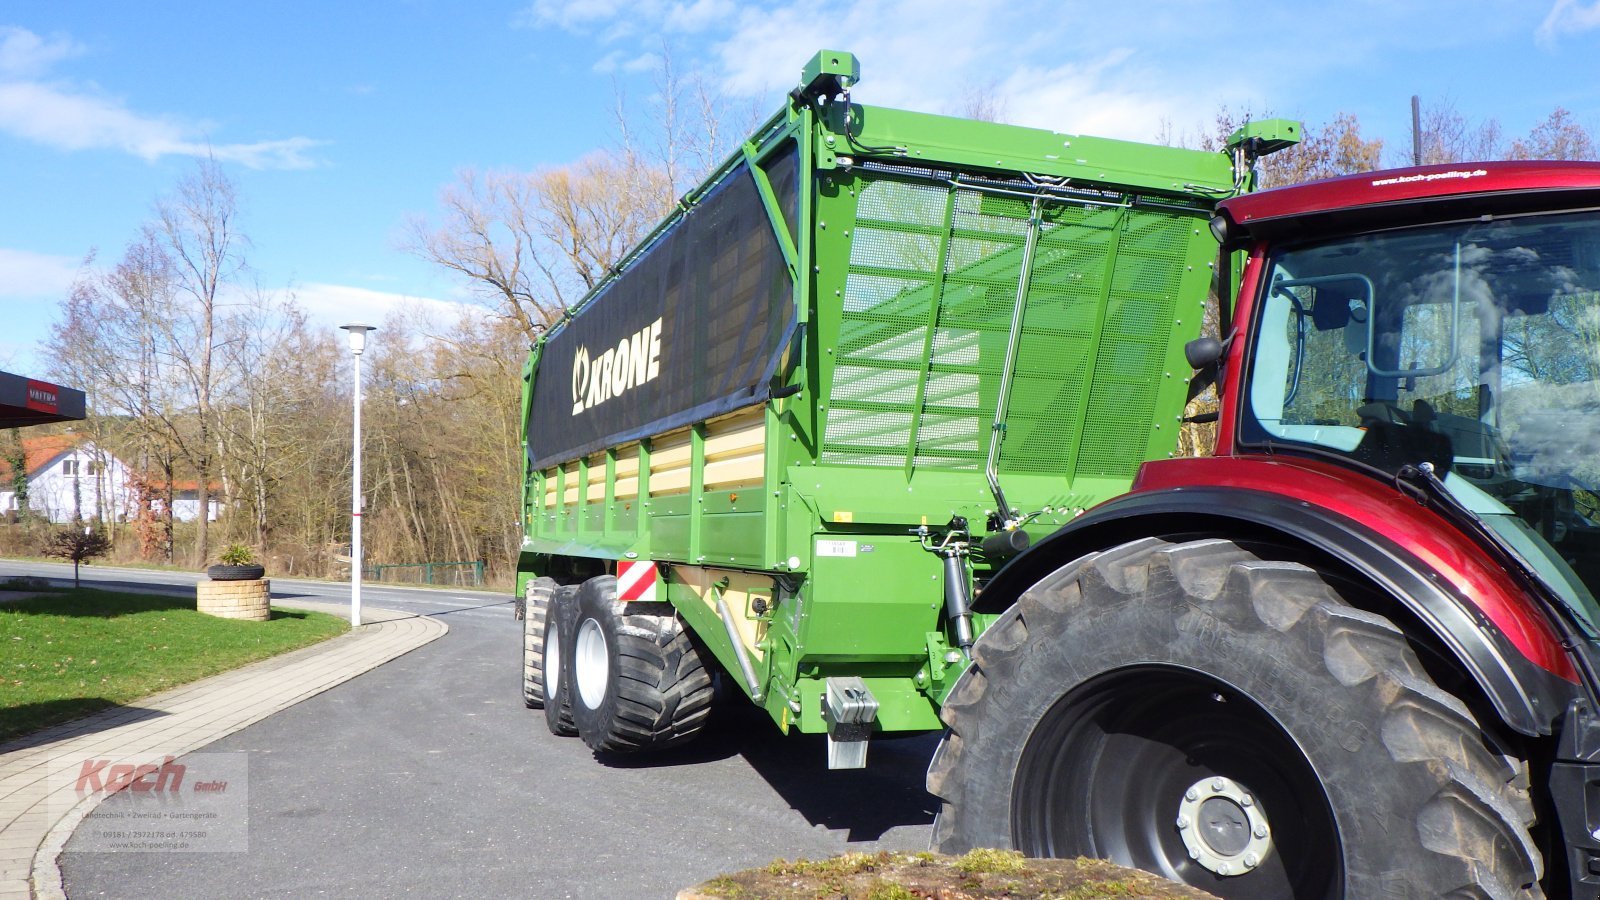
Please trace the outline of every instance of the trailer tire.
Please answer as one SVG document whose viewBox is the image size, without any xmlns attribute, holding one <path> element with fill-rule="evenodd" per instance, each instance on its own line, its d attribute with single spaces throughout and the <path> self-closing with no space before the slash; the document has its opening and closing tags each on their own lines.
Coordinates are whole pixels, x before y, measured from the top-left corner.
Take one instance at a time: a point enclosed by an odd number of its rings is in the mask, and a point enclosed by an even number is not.
<svg viewBox="0 0 1600 900">
<path fill-rule="evenodd" d="M 667 603 L 618 602 L 614 576 L 591 578 L 580 587 L 570 666 L 573 714 L 580 735 L 589 747 L 598 753 L 625 753 L 666 749 L 687 742 L 702 730 L 710 715 L 715 694 L 709 657 Z"/>
<path fill-rule="evenodd" d="M 552 592 L 543 643 L 541 690 L 546 723 L 550 732 L 556 736 L 569 737 L 577 735 L 572 709 L 571 670 L 572 629 L 577 610 L 577 588 L 572 586 L 559 586 Z"/>
<path fill-rule="evenodd" d="M 522 661 L 522 690 L 525 707 L 537 709 L 544 707 L 543 677 L 544 638 L 550 603 L 557 586 L 553 579 L 541 577 L 529 580 L 526 584 L 521 605 L 523 630 Z"/>
<path fill-rule="evenodd" d="M 1520 761 L 1504 753 L 1462 702 L 1437 686 L 1393 622 L 1348 603 L 1362 588 L 1296 563 L 1266 560 L 1228 540 L 1170 543 L 1151 537 L 1070 563 L 1032 587 L 985 632 L 942 711 L 949 729 L 929 768 L 928 789 L 942 800 L 932 843 L 949 854 L 977 847 L 1013 847 L 1030 856 L 1097 856 L 1152 871 L 1225 897 L 1540 897 L 1541 857 L 1529 834 L 1527 798 L 1519 793 Z"/>
</svg>

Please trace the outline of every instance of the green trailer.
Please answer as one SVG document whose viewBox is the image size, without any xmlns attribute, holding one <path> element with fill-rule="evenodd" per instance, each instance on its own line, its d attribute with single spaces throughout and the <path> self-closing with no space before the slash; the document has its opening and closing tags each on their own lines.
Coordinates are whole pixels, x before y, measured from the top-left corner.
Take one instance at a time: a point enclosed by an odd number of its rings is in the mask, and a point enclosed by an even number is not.
<svg viewBox="0 0 1600 900">
<path fill-rule="evenodd" d="M 940 704 L 968 662 L 967 650 L 997 614 L 973 614 L 972 600 L 1007 558 L 1096 504 L 1126 491 L 1142 462 L 1174 454 L 1191 375 L 1183 345 L 1200 334 L 1219 249 L 1207 222 L 1217 201 L 1248 189 L 1253 156 L 1294 142 L 1297 125 L 1277 120 L 1244 128 L 1221 154 L 864 106 L 849 99 L 860 69 L 850 53 L 821 52 L 806 67 L 788 102 L 533 348 L 525 370 L 526 472 L 518 592 L 525 600 L 524 686 L 528 706 L 545 708 L 552 729 L 611 752 L 669 746 L 694 735 L 708 712 L 714 674 L 766 710 L 781 729 L 830 734 L 830 766 L 861 766 L 871 734 L 940 729 Z"/>
</svg>

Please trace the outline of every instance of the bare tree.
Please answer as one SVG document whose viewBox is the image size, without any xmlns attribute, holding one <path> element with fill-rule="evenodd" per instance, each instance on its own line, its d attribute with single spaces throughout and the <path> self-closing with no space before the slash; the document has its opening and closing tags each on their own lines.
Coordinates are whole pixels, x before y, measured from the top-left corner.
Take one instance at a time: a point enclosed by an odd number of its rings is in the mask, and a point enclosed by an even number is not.
<svg viewBox="0 0 1600 900">
<path fill-rule="evenodd" d="M 1478 122 L 1472 122 L 1459 112 L 1449 97 L 1424 104 L 1421 119 L 1421 136 L 1422 164 L 1437 164 L 1494 159 L 1503 155 L 1501 129 L 1497 120 L 1491 118 Z M 1398 165 L 1412 164 L 1411 156 L 1407 153 L 1392 163 Z"/>
<path fill-rule="evenodd" d="M 964 89 L 955 106 L 949 110 L 949 114 L 964 118 L 989 122 L 1005 122 L 1009 112 L 1007 101 L 1000 89 L 998 80 L 991 80 L 984 83 L 970 85 Z M 1167 128 L 1166 143 L 1170 143 L 1170 123 L 1162 122 L 1163 126 Z"/>
<path fill-rule="evenodd" d="M 598 151 L 571 165 L 530 172 L 461 172 L 458 182 L 442 191 L 443 220 L 438 226 L 418 217 L 409 221 L 403 248 L 419 257 L 465 277 L 485 302 L 516 324 L 530 341 L 583 295 L 664 214 L 658 198 L 667 196 L 665 172 L 635 165 L 613 152 Z"/>
<path fill-rule="evenodd" d="M 175 458 L 174 443 L 187 424 L 168 363 L 169 322 L 175 314 L 175 275 L 161 239 L 152 227 L 145 226 L 110 271 L 96 271 L 92 254 L 63 304 L 47 347 L 54 372 L 85 389 L 91 414 L 87 426 L 99 447 L 113 446 L 133 463 L 132 491 L 142 556 L 150 560 L 158 550 L 171 559 L 171 490 Z M 167 496 L 159 498 L 156 492 L 164 487 Z"/>
<path fill-rule="evenodd" d="M 179 307 L 181 317 L 171 324 L 183 333 L 171 342 L 172 360 L 184 374 L 193 407 L 194 436 L 179 446 L 195 472 L 197 505 L 195 559 L 197 565 L 208 559 L 208 528 L 212 481 L 216 466 L 214 393 L 218 376 L 214 369 L 222 289 L 244 269 L 244 238 L 237 230 L 237 189 L 215 159 L 199 159 L 194 170 L 180 180 L 172 194 L 156 202 L 157 228 L 171 259 L 178 289 L 190 302 Z"/>
<path fill-rule="evenodd" d="M 1361 136 L 1359 119 L 1353 113 L 1339 113 L 1332 122 L 1322 126 L 1306 123 L 1302 129 L 1302 139 L 1299 144 L 1266 157 L 1258 163 L 1261 188 L 1274 187 L 1372 170 L 1379 167 L 1383 143 L 1382 139 L 1365 139 Z M 1221 151 L 1229 135 L 1255 117 L 1247 110 L 1240 112 L 1224 107 L 1217 111 L 1211 133 L 1201 137 L 1201 149 Z M 1268 111 L 1261 118 L 1272 116 Z"/>
<path fill-rule="evenodd" d="M 164 484 L 164 515 L 175 508 L 176 463 L 181 460 L 196 479 L 197 514 L 195 560 L 206 560 L 211 492 L 223 435 L 216 429 L 216 402 L 224 376 L 215 357 L 227 317 L 222 302 L 223 289 L 243 270 L 243 237 L 237 232 L 237 190 L 214 160 L 203 160 L 156 204 L 156 217 L 127 248 L 120 262 L 107 273 L 86 272 L 64 303 L 49 346 L 57 368 L 79 380 L 92 394 L 91 407 L 104 413 L 127 415 L 135 424 L 140 514 L 152 505 L 149 492 Z M 166 547 L 171 548 L 170 521 L 166 525 Z"/>
<path fill-rule="evenodd" d="M 1586 129 L 1574 120 L 1572 114 L 1564 108 L 1557 107 L 1546 119 L 1534 128 L 1526 139 L 1519 139 L 1512 142 L 1508 155 L 1510 159 L 1581 160 L 1591 160 L 1599 158 L 1595 141 Z"/>
<path fill-rule="evenodd" d="M 573 163 L 530 171 L 462 171 L 441 193 L 442 216 L 436 223 L 420 216 L 407 221 L 402 248 L 465 279 L 482 301 L 515 324 L 529 342 L 596 286 L 619 260 L 673 209 L 678 197 L 717 167 L 757 123 L 757 109 L 731 103 L 702 72 L 682 73 L 675 64 L 671 46 L 663 41 L 656 57 L 648 112 L 641 116 L 631 106 L 621 81 L 613 86 L 614 146 L 587 154 Z"/>
</svg>

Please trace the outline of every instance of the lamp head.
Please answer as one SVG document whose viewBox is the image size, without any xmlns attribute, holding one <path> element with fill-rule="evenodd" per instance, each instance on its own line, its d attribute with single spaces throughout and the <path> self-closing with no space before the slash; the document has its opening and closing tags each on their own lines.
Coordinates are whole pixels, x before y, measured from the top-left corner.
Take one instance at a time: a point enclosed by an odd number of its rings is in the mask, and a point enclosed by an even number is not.
<svg viewBox="0 0 1600 900">
<path fill-rule="evenodd" d="M 365 347 L 367 332 L 377 330 L 375 326 L 370 326 L 359 323 L 351 323 L 340 327 L 349 333 L 349 341 L 352 352 L 357 355 L 361 354 Z"/>
</svg>

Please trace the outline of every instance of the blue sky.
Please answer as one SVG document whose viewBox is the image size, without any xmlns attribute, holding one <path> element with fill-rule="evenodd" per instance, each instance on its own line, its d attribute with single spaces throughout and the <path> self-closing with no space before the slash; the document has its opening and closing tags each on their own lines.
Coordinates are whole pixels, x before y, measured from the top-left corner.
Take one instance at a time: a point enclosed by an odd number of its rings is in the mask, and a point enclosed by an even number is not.
<svg viewBox="0 0 1600 900">
<path fill-rule="evenodd" d="M 613 140 L 613 84 L 621 85 L 640 114 L 648 113 L 655 61 L 665 41 L 679 70 L 701 70 L 734 101 L 774 108 L 806 59 L 822 47 L 855 51 L 863 63 L 862 103 L 951 112 L 974 87 L 1000 95 L 1009 121 L 1069 132 L 1151 140 L 1166 126 L 1178 137 L 1198 134 L 1221 105 L 1325 122 L 1341 111 L 1357 114 L 1367 136 L 1386 139 L 1386 159 L 1398 163 L 1409 142 L 1409 96 L 1450 103 L 1470 119 L 1498 118 L 1506 137 L 1521 136 L 1560 105 L 1592 132 L 1600 132 L 1600 82 L 1593 67 L 1600 44 L 1600 0 L 1348 0 L 1344 2 L 1169 0 L 1115 4 L 1057 0 L 576 0 L 220 3 L 85 0 L 67 3 L 13 2 L 0 7 L 0 322 L 0 370 L 43 375 L 39 345 L 87 252 L 111 264 L 196 155 L 213 153 L 240 185 L 253 277 L 266 290 L 291 291 L 321 327 L 360 317 L 376 322 L 401 303 L 437 308 L 470 299 L 462 285 L 395 248 L 406 216 L 433 213 L 438 192 L 462 167 L 528 169 L 567 162 Z"/>
</svg>

